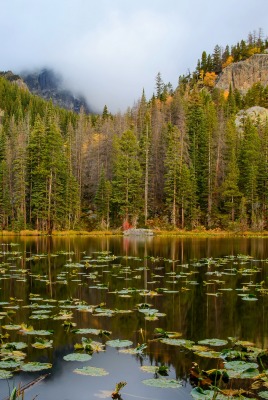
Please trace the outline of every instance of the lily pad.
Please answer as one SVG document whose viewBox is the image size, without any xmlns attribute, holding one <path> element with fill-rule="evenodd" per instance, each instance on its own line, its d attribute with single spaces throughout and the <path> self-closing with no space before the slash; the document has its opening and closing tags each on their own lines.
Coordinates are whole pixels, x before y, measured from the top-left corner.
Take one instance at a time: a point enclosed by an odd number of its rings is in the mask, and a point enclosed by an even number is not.
<svg viewBox="0 0 268 400">
<path fill-rule="evenodd" d="M 224 367 L 228 370 L 233 370 L 238 372 L 242 372 L 245 371 L 249 369 L 254 369 L 258 368 L 258 364 L 253 362 L 249 363 L 250 362 L 240 361 L 229 361 L 224 364 Z"/>
<path fill-rule="evenodd" d="M 4 344 L 2 347 L 6 349 L 9 349 L 14 350 L 12 349 L 18 350 L 28 347 L 28 345 L 26 343 L 22 342 L 11 342 Z"/>
<path fill-rule="evenodd" d="M 82 329 L 74 329 L 70 332 L 77 334 L 89 334 L 98 335 L 102 335 L 102 331 L 103 333 L 103 334 L 108 336 L 112 333 L 109 331 L 103 331 L 99 329 L 89 328 L 86 328 Z"/>
<path fill-rule="evenodd" d="M 110 373 L 105 370 L 106 369 L 94 367 L 88 366 L 81 368 L 74 369 L 76 370 L 72 371 L 78 374 L 92 376 L 104 376 L 109 374 Z"/>
<path fill-rule="evenodd" d="M 215 339 L 206 339 L 198 341 L 198 344 L 203 345 L 209 345 L 217 347 L 218 346 L 223 346 L 227 344 L 228 342 L 227 340 Z"/>
<path fill-rule="evenodd" d="M 63 359 L 66 361 L 75 361 L 84 362 L 89 361 L 92 357 L 91 355 L 82 353 L 71 353 L 69 354 L 64 356 Z"/>
<path fill-rule="evenodd" d="M 23 333 L 30 335 L 38 335 L 42 336 L 54 334 L 53 333 L 52 331 L 42 330 L 31 330 L 29 331 L 23 331 Z"/>
<path fill-rule="evenodd" d="M 52 347 L 53 342 L 52 340 L 48 340 L 40 338 L 36 339 L 36 342 L 32 344 L 32 347 L 39 349 L 50 348 Z"/>
<path fill-rule="evenodd" d="M 17 368 L 20 364 L 20 363 L 13 360 L 9 360 L 5 361 L 0 361 L 0 369 L 2 369 Z"/>
<path fill-rule="evenodd" d="M 201 357 L 212 358 L 220 358 L 221 353 L 220 352 L 212 351 L 197 351 L 193 353 Z"/>
<path fill-rule="evenodd" d="M 132 345 L 133 343 L 132 341 L 128 340 L 114 339 L 116 340 L 110 340 L 106 342 L 106 345 L 113 347 L 127 347 Z"/>
<path fill-rule="evenodd" d="M 204 390 L 200 387 L 196 387 L 191 391 L 191 395 L 194 399 L 203 400 L 212 400 L 216 398 L 218 400 L 230 400 L 235 398 L 232 396 L 227 396 L 229 397 L 219 394 L 221 393 L 217 393 L 217 389 L 216 391 L 212 390 Z M 244 397 L 239 397 L 239 399 L 242 399 Z"/>
<path fill-rule="evenodd" d="M 145 366 L 141 366 L 140 368 L 143 372 L 152 373 L 153 373 L 153 374 L 157 372 L 158 368 L 157 366 L 147 365 L 143 365 Z"/>
<path fill-rule="evenodd" d="M 183 386 L 182 385 L 180 382 L 179 382 L 173 379 L 163 379 L 158 378 L 156 379 L 146 379 L 142 381 L 145 385 L 150 386 L 161 388 L 172 388 L 177 389 Z"/>
<path fill-rule="evenodd" d="M 4 370 L 0 370 L 0 379 L 9 379 L 13 377 L 13 374 L 9 371 Z"/>
<path fill-rule="evenodd" d="M 268 391 L 260 391 L 262 392 L 258 392 L 258 396 L 262 397 L 260 398 L 268 399 Z"/>
<path fill-rule="evenodd" d="M 50 363 L 31 362 L 29 362 L 27 363 L 26 363 L 21 366 L 21 370 L 27 372 L 32 372 L 39 371 L 52 368 L 52 364 Z"/>
<path fill-rule="evenodd" d="M 8 325 L 4 325 L 1 327 L 7 330 L 17 330 L 21 329 L 21 325 L 10 324 Z"/>
<path fill-rule="evenodd" d="M 162 338 L 164 339 L 160 339 L 160 342 L 170 345 L 179 346 L 183 346 L 190 345 L 194 344 L 194 342 L 189 340 L 183 339 L 178 339 L 166 338 Z"/>
<path fill-rule="evenodd" d="M 47 314 L 34 314 L 30 316 L 29 319 L 35 319 L 40 320 L 44 319 L 48 319 L 51 317 Z"/>
</svg>

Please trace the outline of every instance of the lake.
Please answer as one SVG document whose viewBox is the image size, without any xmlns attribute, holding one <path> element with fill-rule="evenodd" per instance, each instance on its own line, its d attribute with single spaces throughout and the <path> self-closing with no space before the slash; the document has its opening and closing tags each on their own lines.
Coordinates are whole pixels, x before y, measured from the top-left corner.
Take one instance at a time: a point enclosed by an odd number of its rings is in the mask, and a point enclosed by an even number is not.
<svg viewBox="0 0 268 400">
<path fill-rule="evenodd" d="M 189 374 L 194 361 L 203 370 L 223 368 L 226 360 L 222 356 L 222 350 L 245 347 L 264 349 L 268 348 L 268 326 L 267 319 L 268 291 L 267 280 L 268 258 L 268 239 L 214 238 L 173 238 L 150 237 L 146 238 L 124 237 L 41 237 L 11 238 L 3 237 L 0 246 L 0 311 L 1 323 L 0 400 L 8 396 L 14 386 L 24 385 L 43 375 L 48 374 L 42 381 L 33 385 L 25 393 L 25 400 L 29 399 L 86 400 L 101 398 L 110 398 L 117 382 L 127 382 L 120 395 L 123 400 L 140 399 L 169 400 L 194 398 L 190 394 L 196 383 Z M 239 378 L 233 380 L 232 387 L 247 385 Z M 165 366 L 166 375 L 161 375 L 161 366 Z M 4 361 L 9 361 L 11 366 L 5 365 Z"/>
</svg>

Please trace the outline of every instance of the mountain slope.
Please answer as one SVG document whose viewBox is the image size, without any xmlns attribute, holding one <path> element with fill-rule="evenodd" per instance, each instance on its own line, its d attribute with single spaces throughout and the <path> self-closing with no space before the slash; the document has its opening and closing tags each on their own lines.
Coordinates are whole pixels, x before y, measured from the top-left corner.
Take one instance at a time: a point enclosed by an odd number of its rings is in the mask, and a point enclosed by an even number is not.
<svg viewBox="0 0 268 400">
<path fill-rule="evenodd" d="M 64 87 L 61 76 L 57 74 L 51 69 L 46 69 L 46 68 L 39 71 L 33 72 L 25 72 L 21 73 L 21 76 L 31 92 L 36 95 L 40 96 L 46 100 L 52 100 L 53 104 L 72 111 L 79 112 L 82 106 L 87 113 L 91 111 L 85 99 L 81 96 L 76 96 L 69 90 Z"/>
</svg>

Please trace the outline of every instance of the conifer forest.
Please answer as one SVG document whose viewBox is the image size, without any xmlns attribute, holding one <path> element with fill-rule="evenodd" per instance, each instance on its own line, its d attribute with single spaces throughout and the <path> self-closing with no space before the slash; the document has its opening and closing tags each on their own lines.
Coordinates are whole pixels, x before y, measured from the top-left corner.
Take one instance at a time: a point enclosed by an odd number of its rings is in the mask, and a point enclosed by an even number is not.
<svg viewBox="0 0 268 400">
<path fill-rule="evenodd" d="M 216 45 L 214 54 L 208 55 L 204 51 L 193 73 L 180 77 L 176 89 L 162 81 L 161 72 L 155 78 L 155 94 L 149 99 L 141 89 L 141 98 L 124 113 L 111 114 L 105 105 L 102 114 L 86 114 L 82 108 L 79 114 L 59 108 L 32 94 L 26 89 L 7 79 L 3 73 L 0 80 L 0 229 L 8 230 L 34 229 L 40 231 L 83 229 L 118 229 L 124 224 L 128 226 L 167 229 L 194 229 L 201 227 L 208 229 L 241 230 L 268 230 L 267 210 L 268 206 L 268 120 L 259 118 L 254 121 L 243 111 L 255 106 L 268 108 L 268 88 L 257 82 L 244 94 L 237 90 L 224 91 L 215 87 L 216 78 L 229 63 L 243 60 L 256 53 L 262 53 L 267 47 L 267 41 L 249 39 L 223 51 Z"/>
</svg>

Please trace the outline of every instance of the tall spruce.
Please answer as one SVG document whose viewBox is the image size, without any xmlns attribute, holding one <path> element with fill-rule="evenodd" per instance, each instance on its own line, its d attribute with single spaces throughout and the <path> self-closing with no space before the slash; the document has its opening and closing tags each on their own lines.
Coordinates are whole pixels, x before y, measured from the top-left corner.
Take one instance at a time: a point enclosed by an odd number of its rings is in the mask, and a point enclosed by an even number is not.
<svg viewBox="0 0 268 400">
<path fill-rule="evenodd" d="M 260 140 L 257 129 L 248 117 L 245 122 L 242 141 L 241 146 L 239 159 L 240 167 L 240 189 L 246 198 L 248 214 L 249 214 L 250 222 L 252 228 L 257 228 L 258 224 L 260 210 L 260 206 L 258 192 L 258 181 L 257 181 L 259 173 L 259 157 L 261 148 L 260 147 Z"/>
<path fill-rule="evenodd" d="M 98 217 L 99 215 L 101 229 L 102 228 L 104 228 L 108 229 L 110 225 L 110 210 L 111 204 L 112 186 L 110 181 L 106 179 L 105 170 L 103 166 L 102 165 L 100 176 L 94 202 L 96 206 Z"/>
<path fill-rule="evenodd" d="M 139 148 L 137 139 L 133 131 L 129 130 L 122 133 L 121 138 L 115 137 L 114 145 L 115 147 L 114 172 L 112 201 L 118 216 L 122 218 L 124 223 L 136 226 L 142 205 L 142 194 L 141 183 L 142 173 L 140 164 L 138 158 Z"/>
</svg>

